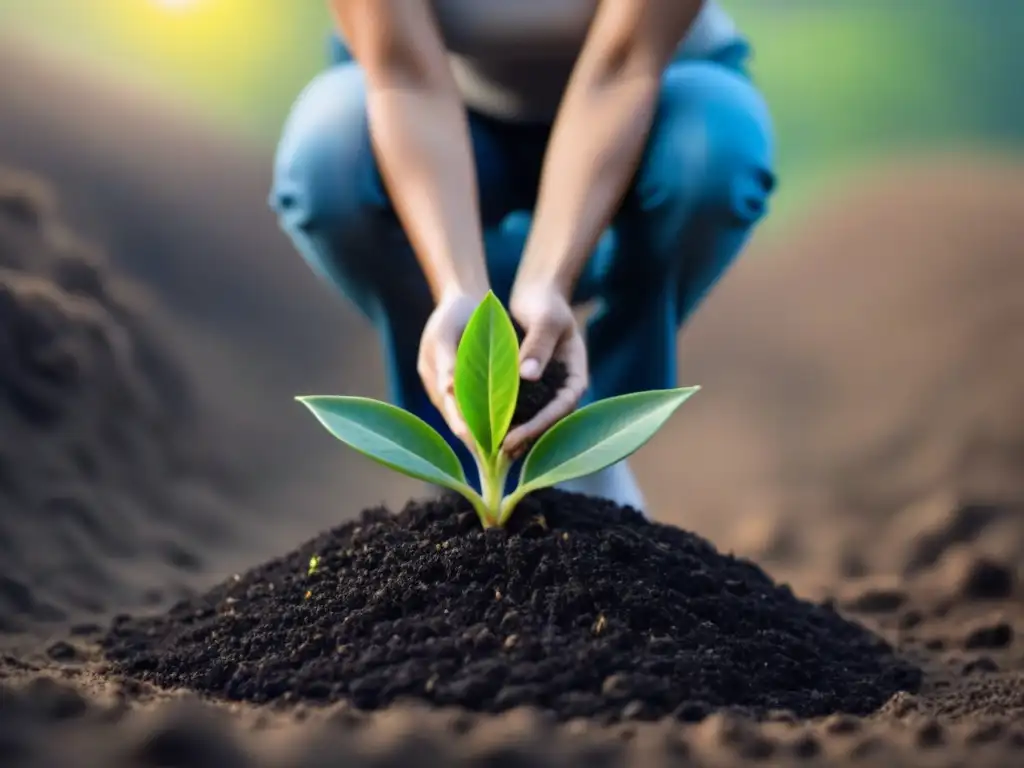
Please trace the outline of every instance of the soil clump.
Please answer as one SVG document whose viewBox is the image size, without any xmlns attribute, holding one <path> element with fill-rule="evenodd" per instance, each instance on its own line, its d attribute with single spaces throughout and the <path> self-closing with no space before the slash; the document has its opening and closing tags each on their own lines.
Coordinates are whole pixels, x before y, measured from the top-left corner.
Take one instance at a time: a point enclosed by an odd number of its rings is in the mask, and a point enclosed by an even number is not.
<svg viewBox="0 0 1024 768">
<path fill-rule="evenodd" d="M 181 602 L 165 615 L 149 618 L 121 617 L 101 642 L 117 672 L 167 688 L 183 687 L 217 697 L 259 703 L 352 701 L 359 709 L 378 710 L 406 697 L 483 712 L 499 712 L 526 705 L 540 708 L 556 719 L 650 720 L 668 716 L 695 722 L 724 707 L 753 714 L 785 709 L 805 718 L 843 712 L 865 715 L 881 707 L 895 692 L 916 690 L 921 676 L 914 667 L 895 658 L 886 643 L 829 608 L 801 601 L 749 562 L 720 554 L 705 540 L 673 527 L 647 523 L 637 513 L 583 496 L 550 490 L 526 499 L 508 531 L 483 531 L 468 505 L 454 496 L 408 505 L 396 516 L 379 508 L 324 534 L 287 555 L 231 579 L 198 598 Z"/>
</svg>

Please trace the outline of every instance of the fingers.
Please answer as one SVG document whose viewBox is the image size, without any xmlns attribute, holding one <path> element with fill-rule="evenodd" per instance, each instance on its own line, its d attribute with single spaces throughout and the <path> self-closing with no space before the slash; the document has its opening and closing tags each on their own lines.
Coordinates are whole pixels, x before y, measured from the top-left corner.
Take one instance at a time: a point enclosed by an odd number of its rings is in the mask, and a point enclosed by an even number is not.
<svg viewBox="0 0 1024 768">
<path fill-rule="evenodd" d="M 530 381 L 538 380 L 547 366 L 565 329 L 550 320 L 545 320 L 530 324 L 520 348 L 520 377 Z"/>
<path fill-rule="evenodd" d="M 426 345 L 421 345 L 417 362 L 417 372 L 423 384 L 427 395 L 432 404 L 440 411 L 442 405 L 436 385 L 438 379 L 431 355 L 427 353 Z"/>
<path fill-rule="evenodd" d="M 505 441 L 505 451 L 514 458 L 519 458 L 533 441 L 561 419 L 573 411 L 578 400 L 573 391 L 563 387 L 555 396 L 534 418 L 510 431 Z"/>
<path fill-rule="evenodd" d="M 434 406 L 442 415 L 455 436 L 464 442 L 469 443 L 469 434 L 457 404 L 454 393 L 454 376 L 455 354 L 449 346 L 434 340 L 425 338 L 421 343 L 417 366 L 417 370 L 429 399 Z"/>
<path fill-rule="evenodd" d="M 454 369 L 456 356 L 454 350 L 445 345 L 439 345 L 435 350 L 436 390 L 439 402 L 437 406 L 451 430 L 459 439 L 468 444 L 469 440 L 468 430 L 460 412 L 454 392 Z"/>
<path fill-rule="evenodd" d="M 513 458 L 520 458 L 533 441 L 548 429 L 575 409 L 585 393 L 588 384 L 586 348 L 578 334 L 574 334 L 566 343 L 561 356 L 567 367 L 567 379 L 548 405 L 529 421 L 511 430 L 504 441 L 504 450 Z"/>
</svg>

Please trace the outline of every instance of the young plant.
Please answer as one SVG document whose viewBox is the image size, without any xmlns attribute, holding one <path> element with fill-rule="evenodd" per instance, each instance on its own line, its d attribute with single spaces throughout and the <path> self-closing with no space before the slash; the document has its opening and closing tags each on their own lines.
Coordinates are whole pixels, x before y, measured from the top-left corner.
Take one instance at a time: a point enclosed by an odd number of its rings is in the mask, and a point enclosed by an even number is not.
<svg viewBox="0 0 1024 768">
<path fill-rule="evenodd" d="M 472 504 L 484 527 L 504 526 L 519 502 L 531 492 L 597 472 L 630 456 L 650 439 L 684 401 L 700 389 L 696 387 L 640 392 L 606 399 L 581 408 L 559 421 L 539 437 L 526 455 L 515 490 L 504 496 L 506 481 L 512 462 L 501 447 L 511 424 L 519 393 L 519 344 L 509 315 L 492 292 L 488 294 L 471 316 L 458 347 L 454 376 L 455 399 L 472 438 L 471 448 L 478 468 L 481 493 L 469 485 L 458 457 L 447 441 L 423 420 L 395 406 L 367 398 L 347 396 L 304 396 L 298 398 L 332 435 L 369 458 L 402 474 L 444 487 L 463 495 Z"/>
</svg>

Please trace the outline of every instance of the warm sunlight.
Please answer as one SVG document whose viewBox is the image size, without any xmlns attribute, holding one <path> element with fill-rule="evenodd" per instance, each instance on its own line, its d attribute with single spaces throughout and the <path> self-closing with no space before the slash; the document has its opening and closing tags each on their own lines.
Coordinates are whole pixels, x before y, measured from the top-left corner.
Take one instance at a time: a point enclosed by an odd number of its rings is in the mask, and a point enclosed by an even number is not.
<svg viewBox="0 0 1024 768">
<path fill-rule="evenodd" d="M 121 13 L 112 14 L 104 19 L 114 33 L 134 49 L 139 62 L 148 61 L 162 68 L 173 67 L 183 79 L 196 81 L 223 80 L 228 76 L 242 82 L 253 69 L 264 65 L 262 59 L 272 47 L 272 43 L 283 6 L 274 2 L 256 5 L 246 0 L 136 0 L 122 5 Z"/>
<path fill-rule="evenodd" d="M 201 0 L 150 0 L 158 6 L 165 9 L 177 12 L 190 10 L 200 4 Z"/>
</svg>

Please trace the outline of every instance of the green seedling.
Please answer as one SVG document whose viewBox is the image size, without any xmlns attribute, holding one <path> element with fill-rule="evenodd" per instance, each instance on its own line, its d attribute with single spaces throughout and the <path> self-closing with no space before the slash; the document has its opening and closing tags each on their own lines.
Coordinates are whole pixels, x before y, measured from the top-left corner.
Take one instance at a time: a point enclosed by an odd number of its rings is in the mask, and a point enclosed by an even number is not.
<svg viewBox="0 0 1024 768">
<path fill-rule="evenodd" d="M 400 473 L 455 491 L 469 500 L 485 528 L 504 526 L 520 501 L 531 492 L 597 472 L 630 456 L 653 437 L 680 405 L 700 388 L 692 387 L 634 393 L 598 401 L 567 415 L 540 436 L 526 455 L 514 492 L 503 494 L 512 463 L 502 446 L 511 424 L 519 392 L 519 344 L 511 320 L 495 294 L 489 293 L 471 316 L 458 347 L 454 375 L 455 399 L 469 432 L 480 481 L 480 494 L 469 485 L 456 453 L 441 435 L 420 418 L 395 406 L 372 399 L 349 396 L 303 396 L 298 398 L 332 435 L 369 458 Z"/>
</svg>

